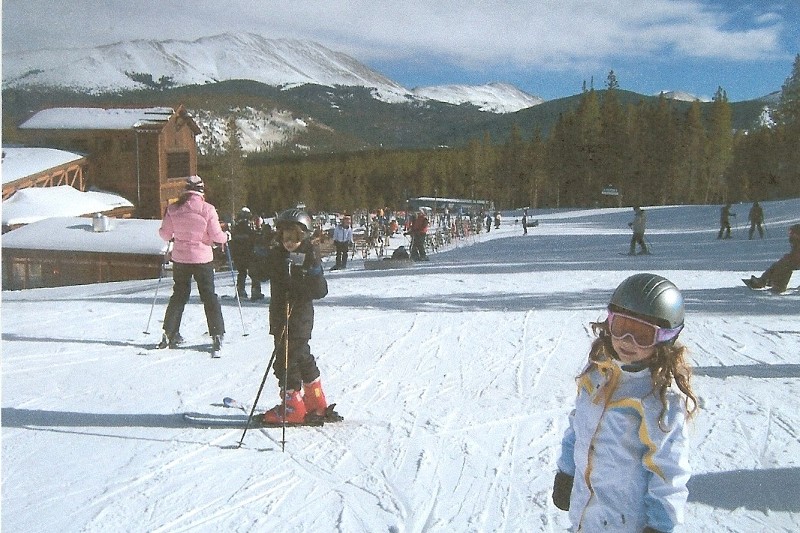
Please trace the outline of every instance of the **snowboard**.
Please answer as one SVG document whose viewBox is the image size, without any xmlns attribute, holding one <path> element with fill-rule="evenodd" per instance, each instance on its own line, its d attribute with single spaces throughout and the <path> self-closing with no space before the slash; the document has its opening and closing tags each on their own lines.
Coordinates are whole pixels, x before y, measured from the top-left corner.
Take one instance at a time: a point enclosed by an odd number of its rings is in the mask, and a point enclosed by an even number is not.
<svg viewBox="0 0 800 533">
<path fill-rule="evenodd" d="M 752 279 L 750 278 L 742 278 L 743 283 L 748 287 L 753 290 L 757 290 L 764 291 L 769 289 L 765 286 L 761 286 L 754 284 Z"/>
<path fill-rule="evenodd" d="M 794 289 L 788 288 L 783 291 L 779 291 L 772 287 L 768 286 L 761 286 L 757 284 L 754 284 L 752 279 L 748 278 L 742 278 L 743 283 L 752 290 L 757 291 L 767 291 L 773 294 L 779 295 L 784 294 L 792 293 Z"/>
</svg>

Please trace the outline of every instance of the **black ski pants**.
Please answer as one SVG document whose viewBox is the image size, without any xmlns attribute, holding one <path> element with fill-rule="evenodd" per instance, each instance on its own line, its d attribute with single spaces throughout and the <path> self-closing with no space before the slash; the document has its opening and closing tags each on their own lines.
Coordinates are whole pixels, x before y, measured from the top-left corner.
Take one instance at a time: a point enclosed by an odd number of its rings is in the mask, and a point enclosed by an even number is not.
<svg viewBox="0 0 800 533">
<path fill-rule="evenodd" d="M 350 248 L 350 243 L 346 241 L 334 241 L 335 248 L 336 252 L 336 261 L 335 266 L 339 268 L 346 268 L 347 261 L 348 257 L 348 253 Z"/>
<path fill-rule="evenodd" d="M 249 262 L 240 261 L 237 265 L 234 265 L 237 272 L 236 284 L 237 292 L 241 295 L 246 293 L 246 281 L 249 274 L 251 282 L 251 292 L 252 296 L 262 295 L 261 281 L 254 276 Z"/>
<path fill-rule="evenodd" d="M 212 336 L 225 334 L 225 328 L 219 300 L 215 292 L 213 263 L 194 264 L 173 263 L 173 293 L 170 299 L 166 310 L 163 327 L 166 334 L 172 338 L 179 331 L 183 312 L 191 293 L 191 282 L 193 277 L 197 285 L 204 308 L 209 334 Z"/>
<path fill-rule="evenodd" d="M 276 338 L 275 348 L 273 353 L 274 359 L 273 369 L 282 390 L 292 390 L 299 391 L 304 383 L 310 383 L 321 376 L 314 357 L 311 353 L 309 345 L 309 339 L 301 338 L 290 338 L 288 354 L 288 372 L 285 363 L 286 358 L 285 345 L 282 338 Z"/>
<path fill-rule="evenodd" d="M 410 254 L 410 258 L 415 261 L 424 260 L 427 258 L 426 254 L 425 245 L 426 234 L 412 233 L 412 238 Z"/>
</svg>

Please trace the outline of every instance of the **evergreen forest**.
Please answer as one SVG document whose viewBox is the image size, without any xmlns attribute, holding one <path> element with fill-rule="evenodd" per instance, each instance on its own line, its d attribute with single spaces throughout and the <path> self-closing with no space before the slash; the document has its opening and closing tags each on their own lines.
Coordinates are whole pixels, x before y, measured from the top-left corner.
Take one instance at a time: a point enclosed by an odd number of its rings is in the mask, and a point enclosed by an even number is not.
<svg viewBox="0 0 800 533">
<path fill-rule="evenodd" d="M 548 132 L 539 131 L 517 120 L 499 141 L 488 131 L 460 146 L 429 149 L 374 149 L 326 154 L 292 155 L 243 155 L 235 133 L 224 154 L 203 156 L 199 171 L 211 184 L 210 198 L 219 206 L 249 206 L 257 212 L 269 214 L 303 202 L 310 211 L 339 211 L 403 209 L 408 198 L 420 196 L 490 200 L 497 209 L 579 207 L 618 205 L 710 204 L 783 198 L 800 196 L 800 53 L 794 60 L 792 71 L 782 87 L 777 105 L 755 128 L 735 129 L 730 104 L 723 88 L 717 90 L 710 104 L 677 102 L 663 97 L 647 100 L 623 99 L 613 70 L 609 73 L 604 90 L 583 89 L 577 106 L 560 114 Z M 601 192 L 610 188 L 619 192 L 619 196 L 604 196 Z"/>
</svg>

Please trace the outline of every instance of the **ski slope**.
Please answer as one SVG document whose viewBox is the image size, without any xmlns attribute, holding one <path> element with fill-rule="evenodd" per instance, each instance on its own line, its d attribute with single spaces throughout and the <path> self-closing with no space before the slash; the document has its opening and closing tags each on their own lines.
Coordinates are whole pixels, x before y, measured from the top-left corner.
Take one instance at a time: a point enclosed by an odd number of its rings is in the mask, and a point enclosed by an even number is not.
<svg viewBox="0 0 800 533">
<path fill-rule="evenodd" d="M 631 209 L 531 212 L 541 224 L 524 236 L 513 215 L 505 215 L 502 227 L 431 255 L 431 262 L 400 270 L 366 270 L 355 260 L 346 271 L 328 272 L 329 296 L 318 302 L 312 350 L 317 357 L 329 402 L 336 402 L 345 421 L 337 425 L 288 429 L 285 451 L 281 452 L 281 429 L 251 429 L 238 450 L 241 429 L 188 427 L 181 417 L 185 411 L 240 418 L 241 412 L 220 405 L 225 396 L 252 403 L 274 344 L 267 334 L 267 303 L 244 303 L 240 320 L 230 273 L 216 275 L 227 329 L 222 359 L 210 359 L 204 316 L 196 292 L 186 309 L 181 330 L 188 348 L 155 351 L 170 283 L 162 283 L 148 335 L 144 335 L 157 280 L 2 293 L 2 530 L 6 532 L 207 532 L 409 532 L 565 531 L 569 519 L 550 502 L 560 440 L 575 393 L 574 377 L 584 365 L 591 340 L 589 322 L 601 318 L 612 291 L 621 280 L 637 271 L 664 274 L 681 288 L 688 304 L 683 338 L 695 367 L 694 385 L 704 407 L 692 427 L 692 469 L 686 531 L 788 532 L 800 529 L 800 290 L 779 296 L 747 289 L 739 279 L 760 272 L 788 250 L 786 227 L 800 221 L 800 200 L 764 202 L 768 238 L 749 241 L 741 226 L 734 229 L 734 240 L 716 240 L 719 206 L 646 207 L 652 256 L 627 257 Z M 270 374 L 258 407 L 269 408 L 278 401 L 277 380 Z M 750 205 L 734 206 L 740 225 Z"/>
</svg>

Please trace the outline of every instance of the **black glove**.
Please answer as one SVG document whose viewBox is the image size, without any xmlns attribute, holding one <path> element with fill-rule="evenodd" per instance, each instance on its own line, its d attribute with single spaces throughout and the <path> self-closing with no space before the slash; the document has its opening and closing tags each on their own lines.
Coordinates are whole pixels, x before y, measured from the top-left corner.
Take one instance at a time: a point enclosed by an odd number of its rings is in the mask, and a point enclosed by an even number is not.
<svg viewBox="0 0 800 533">
<path fill-rule="evenodd" d="M 558 471 L 554 479 L 553 496 L 553 501 L 557 508 L 564 511 L 568 511 L 570 506 L 570 499 L 574 478 L 568 474 Z"/>
<path fill-rule="evenodd" d="M 648 526 L 646 527 L 645 527 L 642 533 L 664 533 L 659 530 L 657 530 Z"/>
</svg>

